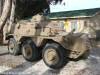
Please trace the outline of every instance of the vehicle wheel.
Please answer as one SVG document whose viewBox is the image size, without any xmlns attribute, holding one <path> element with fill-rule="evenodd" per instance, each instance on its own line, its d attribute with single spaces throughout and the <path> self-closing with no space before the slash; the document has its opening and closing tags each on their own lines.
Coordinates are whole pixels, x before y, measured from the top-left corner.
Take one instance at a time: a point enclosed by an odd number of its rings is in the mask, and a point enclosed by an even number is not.
<svg viewBox="0 0 100 75">
<path fill-rule="evenodd" d="M 51 68 L 55 69 L 59 69 L 63 67 L 68 61 L 66 54 L 66 50 L 58 44 L 54 43 L 50 44 L 47 44 L 43 51 L 43 56 L 42 54 L 43 58 L 43 59 L 45 63 L 45 64 Z"/>
<path fill-rule="evenodd" d="M 14 38 L 10 38 L 8 42 L 8 50 L 10 54 L 15 55 L 20 55 L 18 54 L 22 51 L 20 51 L 20 46 L 19 46 Z"/>
<path fill-rule="evenodd" d="M 34 43 L 31 39 L 27 39 L 23 44 L 22 49 L 22 54 L 25 59 L 30 62 L 37 61 L 39 58 L 40 57 L 38 49 Z"/>
</svg>

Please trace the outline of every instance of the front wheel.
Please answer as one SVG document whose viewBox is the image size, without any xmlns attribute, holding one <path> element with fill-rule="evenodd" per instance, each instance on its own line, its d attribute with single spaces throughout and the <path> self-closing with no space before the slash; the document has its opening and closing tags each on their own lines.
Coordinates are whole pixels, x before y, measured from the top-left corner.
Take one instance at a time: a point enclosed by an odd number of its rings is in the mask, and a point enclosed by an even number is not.
<svg viewBox="0 0 100 75">
<path fill-rule="evenodd" d="M 55 69 L 59 69 L 63 67 L 68 61 L 66 54 L 66 50 L 61 46 L 59 44 L 53 43 L 51 44 L 47 44 L 43 51 L 43 52 L 42 56 L 43 54 L 43 59 L 46 65 L 50 67 L 51 68 Z"/>
</svg>

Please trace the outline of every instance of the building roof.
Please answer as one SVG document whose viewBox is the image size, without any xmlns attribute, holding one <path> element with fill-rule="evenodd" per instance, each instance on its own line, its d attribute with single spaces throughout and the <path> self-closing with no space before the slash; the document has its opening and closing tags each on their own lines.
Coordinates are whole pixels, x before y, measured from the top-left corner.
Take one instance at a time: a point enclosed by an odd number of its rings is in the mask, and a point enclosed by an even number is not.
<svg viewBox="0 0 100 75">
<path fill-rule="evenodd" d="M 51 13 L 47 15 L 47 18 L 52 19 L 58 19 L 71 18 L 80 18 L 87 17 L 91 17 L 95 15 L 100 12 L 100 8 L 93 8 L 95 9 L 91 9 L 77 10 L 69 11 L 59 12 Z"/>
</svg>

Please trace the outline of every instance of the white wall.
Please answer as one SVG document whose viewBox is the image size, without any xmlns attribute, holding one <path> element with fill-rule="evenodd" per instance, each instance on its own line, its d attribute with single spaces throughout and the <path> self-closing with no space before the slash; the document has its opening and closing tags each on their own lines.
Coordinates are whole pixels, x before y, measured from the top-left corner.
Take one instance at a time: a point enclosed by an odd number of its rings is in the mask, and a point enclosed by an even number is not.
<svg viewBox="0 0 100 75">
<path fill-rule="evenodd" d="M 53 12 L 65 11 L 74 10 L 86 9 L 93 8 L 100 8 L 100 0 L 62 0 L 64 1 L 60 4 L 59 2 L 57 5 L 50 5 L 50 11 Z M 65 4 L 64 5 L 64 3 L 65 3 Z"/>
</svg>

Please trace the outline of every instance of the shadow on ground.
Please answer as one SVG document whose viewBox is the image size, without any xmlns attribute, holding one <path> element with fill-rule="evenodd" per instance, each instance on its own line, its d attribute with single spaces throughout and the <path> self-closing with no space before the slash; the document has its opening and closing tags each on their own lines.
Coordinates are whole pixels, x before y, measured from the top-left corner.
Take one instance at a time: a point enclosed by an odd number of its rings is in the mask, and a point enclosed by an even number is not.
<svg viewBox="0 0 100 75">
<path fill-rule="evenodd" d="M 19 75 L 27 69 L 31 67 L 37 63 L 35 62 L 36 63 L 25 62 L 17 66 L 16 67 L 9 70 L 3 72 L 2 74 L 9 75 L 7 74 L 14 75 Z"/>
<path fill-rule="evenodd" d="M 0 56 L 7 55 L 10 53 L 6 52 L 4 53 L 0 53 Z"/>
<path fill-rule="evenodd" d="M 21 62 L 19 63 L 18 63 L 16 67 L 14 67 L 11 69 L 3 71 L 2 74 L 1 73 L 0 75 L 3 75 L 3 74 L 6 75 L 100 75 L 100 48 L 96 48 L 96 49 L 91 50 L 88 58 L 84 60 L 75 61 L 71 61 L 67 64 L 66 65 L 65 67 L 60 70 L 53 70 L 49 68 L 47 68 L 47 67 L 43 62 L 43 60 L 37 62 L 31 63 L 24 60 L 22 56 L 12 56 L 8 54 L 5 52 L 0 54 L 0 61 L 1 63 L 1 59 L 5 61 L 4 62 L 12 64 L 15 62 Z M 3 58 L 6 57 L 6 59 Z M 8 62 L 11 61 L 13 62 Z"/>
</svg>

